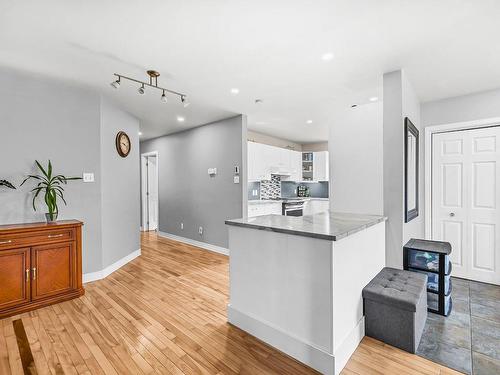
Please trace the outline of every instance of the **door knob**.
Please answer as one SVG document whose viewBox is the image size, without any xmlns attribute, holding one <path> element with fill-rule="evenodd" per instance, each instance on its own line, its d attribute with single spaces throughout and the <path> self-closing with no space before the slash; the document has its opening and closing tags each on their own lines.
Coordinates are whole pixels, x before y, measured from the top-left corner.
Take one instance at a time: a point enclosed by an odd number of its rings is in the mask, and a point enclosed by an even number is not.
<svg viewBox="0 0 500 375">
<path fill-rule="evenodd" d="M 449 215 L 450 217 L 454 217 L 455 215 L 455 213 L 451 212 Z"/>
</svg>

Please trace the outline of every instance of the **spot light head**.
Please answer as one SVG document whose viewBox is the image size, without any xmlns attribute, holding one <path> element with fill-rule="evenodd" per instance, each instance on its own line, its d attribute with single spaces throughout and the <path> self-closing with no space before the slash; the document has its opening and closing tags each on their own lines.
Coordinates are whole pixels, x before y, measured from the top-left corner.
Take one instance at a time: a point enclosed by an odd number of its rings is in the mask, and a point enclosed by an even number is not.
<svg viewBox="0 0 500 375">
<path fill-rule="evenodd" d="M 120 86 L 120 78 L 119 76 L 117 80 L 110 83 L 110 84 L 114 89 L 118 89 Z"/>
<path fill-rule="evenodd" d="M 138 93 L 141 95 L 144 95 L 145 93 L 145 88 L 143 83 L 142 86 L 138 89 Z"/>
<path fill-rule="evenodd" d="M 182 95 L 181 97 L 181 101 L 184 107 L 185 108 L 189 106 L 190 104 L 190 102 L 188 101 L 186 96 Z"/>
<path fill-rule="evenodd" d="M 164 90 L 161 97 L 161 101 L 164 103 L 168 103 L 166 102 L 168 101 L 166 96 L 165 93 L 165 92 Z"/>
</svg>

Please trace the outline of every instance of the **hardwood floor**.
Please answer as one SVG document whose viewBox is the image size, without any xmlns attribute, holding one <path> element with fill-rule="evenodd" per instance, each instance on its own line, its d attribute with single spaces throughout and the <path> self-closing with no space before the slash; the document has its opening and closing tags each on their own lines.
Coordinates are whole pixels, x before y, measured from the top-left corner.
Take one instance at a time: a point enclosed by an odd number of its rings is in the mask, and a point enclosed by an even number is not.
<svg viewBox="0 0 500 375">
<path fill-rule="evenodd" d="M 86 294 L 81 298 L 0 320 L 0 374 L 186 374 L 312 374 L 317 373 L 226 322 L 226 306 L 228 298 L 228 257 L 155 236 L 147 233 L 142 239 L 142 255 L 105 279 L 85 285 Z M 404 352 L 365 337 L 342 374 L 453 374 L 457 373 L 422 358 Z"/>
</svg>

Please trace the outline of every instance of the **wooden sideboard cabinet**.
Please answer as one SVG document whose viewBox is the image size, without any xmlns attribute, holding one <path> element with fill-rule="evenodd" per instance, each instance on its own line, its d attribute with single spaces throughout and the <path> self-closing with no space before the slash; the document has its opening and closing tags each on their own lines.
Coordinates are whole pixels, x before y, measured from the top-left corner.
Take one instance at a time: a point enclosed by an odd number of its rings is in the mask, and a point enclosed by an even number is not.
<svg viewBox="0 0 500 375">
<path fill-rule="evenodd" d="M 81 231 L 83 223 L 75 220 L 68 220 L 49 224 L 45 223 L 16 224 L 12 225 L 0 225 L 0 318 L 2 318 L 78 297 L 84 294 L 82 283 L 82 260 Z"/>
</svg>

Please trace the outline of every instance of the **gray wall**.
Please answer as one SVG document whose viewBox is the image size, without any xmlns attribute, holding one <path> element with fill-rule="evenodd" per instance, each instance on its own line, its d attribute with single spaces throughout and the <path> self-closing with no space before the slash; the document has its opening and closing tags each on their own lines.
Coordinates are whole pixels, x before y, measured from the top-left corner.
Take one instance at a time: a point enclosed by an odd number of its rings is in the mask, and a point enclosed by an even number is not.
<svg viewBox="0 0 500 375">
<path fill-rule="evenodd" d="M 500 89 L 483 92 L 424 103 L 422 105 L 422 124 L 425 126 L 437 125 L 457 122 L 461 122 L 500 117 Z"/>
<path fill-rule="evenodd" d="M 331 120 L 329 141 L 330 175 L 330 208 L 335 211 L 368 214 L 383 214 L 383 166 L 382 103 L 371 103 L 352 108 L 348 108 L 338 112 L 335 118 Z"/>
<path fill-rule="evenodd" d="M 403 253 L 402 248 L 409 238 L 424 238 L 424 137 L 420 121 L 420 103 L 408 78 L 402 70 L 384 74 L 383 78 L 384 96 L 383 111 L 384 191 L 384 215 L 388 217 L 386 228 L 386 264 L 391 267 L 402 268 Z M 419 216 L 408 223 L 404 223 L 404 151 L 405 129 L 404 120 L 407 116 L 420 131 L 419 146 Z"/>
<path fill-rule="evenodd" d="M 138 120 L 134 117 L 115 106 L 108 100 L 103 99 L 101 105 L 101 150 L 102 222 L 103 230 L 102 235 L 103 263 L 106 267 L 140 248 L 140 202 L 140 180 Z M 131 141 L 131 151 L 127 158 L 120 157 L 116 151 L 115 144 L 115 138 L 118 131 L 126 131 Z"/>
<path fill-rule="evenodd" d="M 160 231 L 228 248 L 227 230 L 223 221 L 230 218 L 239 218 L 243 216 L 243 205 L 246 198 L 246 168 L 243 164 L 243 156 L 246 152 L 246 116 L 239 116 L 202 126 L 197 128 L 147 141 L 141 142 L 141 153 L 159 151 L 159 227 Z M 240 166 L 240 184 L 233 184 L 233 169 L 236 165 Z M 208 176 L 207 169 L 217 167 L 217 175 L 213 177 Z M 199 225 L 205 229 L 202 237 L 198 233 Z M 180 222 L 184 223 L 184 230 L 180 229 Z"/>
<path fill-rule="evenodd" d="M 115 170 L 118 166 L 109 164 L 107 159 L 114 150 L 114 140 L 108 145 L 111 130 L 121 125 L 122 118 L 118 116 L 112 117 L 107 110 L 104 114 L 106 126 L 101 127 L 101 95 L 86 89 L 37 75 L 6 69 L 0 69 L 0 157 L 1 163 L 0 178 L 7 178 L 18 186 L 26 174 L 36 171 L 34 167 L 35 158 L 44 163 L 51 159 L 56 172 L 70 176 L 81 176 L 83 172 L 94 172 L 95 183 L 72 182 L 67 186 L 65 196 L 69 206 L 61 204 L 59 219 L 77 219 L 83 221 L 83 273 L 99 271 L 108 265 L 111 259 L 116 259 L 115 253 L 122 254 L 136 250 L 139 237 L 137 219 L 138 182 L 139 178 L 137 167 L 139 162 L 137 152 L 126 161 L 129 165 L 128 174 L 119 181 Z M 30 183 L 14 191 L 0 189 L 0 224 L 44 221 L 45 205 L 39 201 L 37 213 L 32 210 L 29 190 L 34 184 Z M 118 210 L 125 204 L 132 204 L 131 215 L 134 224 L 121 225 L 119 234 L 114 228 L 116 223 L 107 212 Z M 119 241 L 124 232 L 135 233 L 135 241 L 124 247 L 119 243 L 111 245 L 114 241 Z M 132 138 L 138 148 L 136 136 L 139 124 L 136 119 L 136 129 L 130 128 Z M 117 181 L 133 185 L 131 190 L 118 188 Z M 114 173 L 111 180 L 105 178 L 109 173 Z M 109 194 L 117 186 L 116 194 Z M 101 129 L 104 139 L 101 145 Z M 116 215 L 116 220 L 124 220 Z M 103 214 L 103 199 L 105 209 Z"/>
<path fill-rule="evenodd" d="M 67 187 L 65 196 L 69 206 L 60 205 L 60 219 L 79 219 L 85 223 L 83 231 L 83 269 L 87 271 L 100 270 L 102 266 L 101 245 L 101 214 L 100 122 L 100 97 L 94 93 L 59 82 L 41 77 L 2 69 L 0 73 L 0 121 L 1 133 L 0 142 L 1 178 L 7 178 L 18 186 L 26 174 L 36 171 L 34 167 L 34 159 L 44 163 L 50 158 L 56 172 L 71 176 L 80 176 L 85 171 L 95 173 L 96 183 L 71 182 Z M 37 213 L 32 211 L 29 191 L 34 183 L 30 183 L 15 191 L 0 190 L 0 224 L 44 221 L 44 204 L 40 200 Z"/>
<path fill-rule="evenodd" d="M 419 131 L 419 216 L 407 223 L 404 223 L 404 210 L 403 213 L 403 245 L 412 238 L 424 238 L 425 234 L 425 204 L 424 200 L 425 196 L 425 175 L 424 171 L 425 165 L 425 149 L 424 144 L 425 140 L 425 136 L 421 120 L 421 105 L 412 84 L 407 75 L 403 72 L 403 89 L 402 93 L 403 107 L 402 118 L 408 117 Z M 402 267 L 402 252 L 400 252 L 401 259 L 400 267 Z M 403 185 L 404 183 L 404 168 L 403 170 Z M 404 195 L 403 202 L 404 204 Z"/>
</svg>

